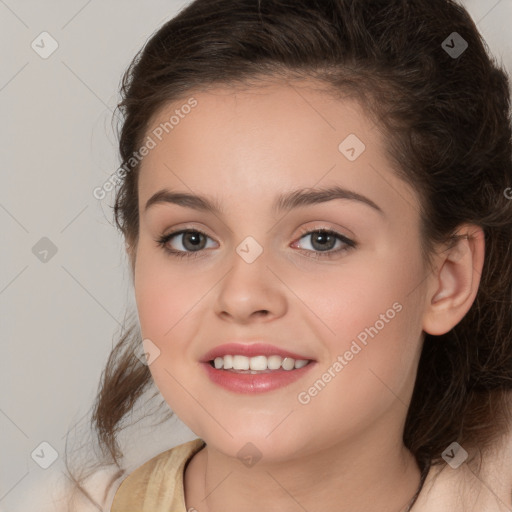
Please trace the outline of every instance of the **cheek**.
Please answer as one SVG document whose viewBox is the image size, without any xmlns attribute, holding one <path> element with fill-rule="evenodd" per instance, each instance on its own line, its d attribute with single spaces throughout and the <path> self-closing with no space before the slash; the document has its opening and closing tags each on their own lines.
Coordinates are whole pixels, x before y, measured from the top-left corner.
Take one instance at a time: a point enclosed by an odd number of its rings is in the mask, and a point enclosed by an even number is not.
<svg viewBox="0 0 512 512">
<path fill-rule="evenodd" d="M 414 376 L 421 345 L 421 313 L 417 294 L 412 293 L 423 280 L 421 261 L 418 254 L 396 248 L 389 248 L 386 252 L 367 260 L 363 257 L 351 261 L 350 272 L 341 270 L 333 272 L 323 279 L 309 280 L 297 294 L 308 298 L 307 304 L 321 322 L 318 333 L 328 350 L 328 359 L 311 380 L 319 378 L 333 383 L 326 386 L 330 390 L 317 402 L 331 403 L 343 401 L 352 410 L 360 408 L 360 415 L 373 404 L 378 410 L 381 405 L 394 399 L 394 393 L 405 401 Z"/>
<path fill-rule="evenodd" d="M 187 365 L 198 358 L 193 351 L 199 336 L 204 335 L 205 312 L 204 311 L 206 295 L 216 283 L 218 276 L 205 277 L 204 273 L 193 270 L 194 266 L 168 261 L 170 257 L 164 254 L 162 250 L 149 247 L 148 241 L 141 240 L 137 255 L 134 278 L 135 297 L 142 338 L 151 340 L 159 349 L 159 356 L 150 366 L 150 370 L 157 385 L 166 399 L 183 396 L 183 390 L 170 375 L 174 375 L 179 382 L 187 380 L 190 369 Z"/>
<path fill-rule="evenodd" d="M 328 267 L 321 273 L 297 276 L 294 280 L 294 292 L 300 297 L 305 297 L 306 311 L 313 313 L 311 317 L 319 327 L 319 339 L 327 340 L 332 349 L 343 349 L 352 338 L 377 323 L 378 333 L 396 333 L 407 326 L 398 318 L 410 315 L 404 312 L 414 296 L 411 292 L 420 284 L 423 278 L 419 257 L 409 248 L 408 252 L 389 246 L 377 253 L 372 251 L 350 255 L 350 261 L 341 262 L 339 266 Z"/>
<path fill-rule="evenodd" d="M 185 359 L 191 357 L 189 340 L 196 336 L 195 330 L 200 324 L 200 318 L 196 317 L 199 308 L 194 307 L 205 293 L 204 282 L 201 287 L 200 280 L 184 274 L 177 265 L 172 265 L 161 255 L 154 250 L 147 249 L 141 244 L 137 256 L 134 279 L 135 296 L 142 338 L 149 339 L 158 347 L 159 355 L 149 367 L 154 383 L 169 406 L 187 425 L 194 425 L 201 416 L 201 410 L 191 407 L 189 392 L 195 396 L 197 393 L 189 381 L 190 368 L 182 363 Z"/>
<path fill-rule="evenodd" d="M 172 257 L 164 255 L 162 250 L 146 249 L 142 246 L 137 256 L 134 279 L 135 297 L 143 336 L 149 338 L 154 337 L 162 342 L 173 337 L 180 321 L 186 317 L 189 318 L 194 315 L 194 308 L 205 293 L 205 284 L 197 274 L 184 273 L 179 265 L 174 264 L 167 259 Z"/>
</svg>

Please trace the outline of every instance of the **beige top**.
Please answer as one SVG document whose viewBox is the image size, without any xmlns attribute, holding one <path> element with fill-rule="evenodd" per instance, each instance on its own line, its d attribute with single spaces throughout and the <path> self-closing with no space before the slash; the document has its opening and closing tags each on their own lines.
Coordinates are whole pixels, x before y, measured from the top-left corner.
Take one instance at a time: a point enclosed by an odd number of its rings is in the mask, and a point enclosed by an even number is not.
<svg viewBox="0 0 512 512">
<path fill-rule="evenodd" d="M 124 479 L 116 492 L 110 511 L 115 512 L 187 512 L 184 495 L 184 470 L 187 463 L 205 444 L 203 440 L 198 438 L 161 453 L 148 461 L 133 471 Z"/>
<path fill-rule="evenodd" d="M 484 458 L 480 474 L 476 475 L 465 463 L 457 469 L 450 468 L 447 464 L 431 468 L 413 511 L 422 512 L 438 512 L 443 509 L 453 512 L 512 512 L 512 431 Z M 177 446 L 158 455 L 136 469 L 123 480 L 114 497 L 110 512 L 187 512 L 184 496 L 184 473 L 186 465 L 195 454 L 205 446 L 205 442 L 199 438 Z"/>
</svg>

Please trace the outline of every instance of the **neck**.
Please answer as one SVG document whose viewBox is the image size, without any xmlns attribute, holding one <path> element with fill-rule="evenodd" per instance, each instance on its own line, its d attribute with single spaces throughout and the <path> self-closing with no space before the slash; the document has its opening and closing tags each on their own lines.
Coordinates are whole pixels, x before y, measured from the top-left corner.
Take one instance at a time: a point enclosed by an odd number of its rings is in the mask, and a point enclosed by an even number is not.
<svg viewBox="0 0 512 512">
<path fill-rule="evenodd" d="M 191 460 L 185 475 L 185 498 L 188 511 L 192 506 L 199 512 L 269 511 L 332 510 L 339 512 L 365 512 L 378 506 L 379 512 L 406 512 L 412 499 L 420 485 L 421 473 L 414 457 L 402 444 L 400 436 L 395 440 L 380 431 L 361 433 L 356 437 L 318 451 L 298 453 L 284 461 L 267 461 L 263 458 L 253 466 L 247 467 L 236 458 L 231 457 L 208 445 Z"/>
</svg>

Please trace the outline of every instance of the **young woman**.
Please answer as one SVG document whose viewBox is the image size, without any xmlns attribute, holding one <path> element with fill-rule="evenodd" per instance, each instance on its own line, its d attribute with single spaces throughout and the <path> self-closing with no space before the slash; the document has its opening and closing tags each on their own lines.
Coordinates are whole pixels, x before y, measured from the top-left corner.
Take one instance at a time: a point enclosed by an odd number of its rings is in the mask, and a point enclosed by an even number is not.
<svg viewBox="0 0 512 512">
<path fill-rule="evenodd" d="M 451 0 L 392 0 L 385 2 L 341 0 L 196 0 L 159 29 L 134 59 L 123 80 L 120 186 L 116 195 L 115 219 L 125 238 L 131 265 L 138 319 L 114 349 L 104 373 L 93 419 L 101 442 L 118 465 L 122 455 L 116 437 L 121 422 L 153 381 L 169 408 L 197 435 L 197 439 L 163 452 L 123 478 L 112 504 L 111 512 L 308 510 L 393 512 L 467 509 L 483 502 L 491 510 L 512 510 L 512 468 L 497 456 L 510 434 L 512 375 L 512 186 L 510 100 L 507 75 L 487 52 L 474 23 L 463 8 Z M 498 469 L 499 478 L 491 483 L 484 468 Z M 146 365 L 136 357 L 144 350 Z"/>
</svg>

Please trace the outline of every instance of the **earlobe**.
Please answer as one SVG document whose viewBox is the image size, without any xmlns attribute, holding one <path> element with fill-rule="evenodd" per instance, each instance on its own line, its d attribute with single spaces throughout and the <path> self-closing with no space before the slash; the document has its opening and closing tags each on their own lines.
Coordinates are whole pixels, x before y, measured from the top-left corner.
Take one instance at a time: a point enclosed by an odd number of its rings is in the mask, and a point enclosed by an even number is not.
<svg viewBox="0 0 512 512">
<path fill-rule="evenodd" d="M 464 225 L 458 229 L 451 246 L 438 254 L 438 261 L 435 272 L 431 276 L 429 289 L 426 297 L 425 310 L 423 318 L 423 331 L 433 335 L 443 335 L 458 324 L 469 310 L 477 294 L 480 282 L 484 259 L 485 249 L 485 239 L 483 230 L 477 225 Z"/>
</svg>

